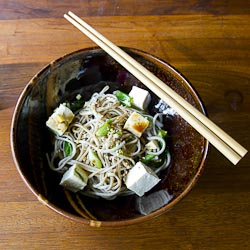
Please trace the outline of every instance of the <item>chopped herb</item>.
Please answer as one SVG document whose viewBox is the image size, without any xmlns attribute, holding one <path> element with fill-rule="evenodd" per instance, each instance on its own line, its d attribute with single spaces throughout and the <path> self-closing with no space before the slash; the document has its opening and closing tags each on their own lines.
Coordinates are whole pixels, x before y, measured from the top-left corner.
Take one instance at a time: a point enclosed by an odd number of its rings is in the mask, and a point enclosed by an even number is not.
<svg viewBox="0 0 250 250">
<path fill-rule="evenodd" d="M 115 91 L 114 91 L 113 95 L 114 94 L 118 99 L 121 103 L 123 105 L 129 107 L 131 107 L 133 103 L 133 98 L 131 97 L 127 94 L 119 90 Z"/>
<path fill-rule="evenodd" d="M 164 139 L 167 137 L 167 131 L 163 130 L 164 129 L 159 129 L 157 135 Z"/>
<path fill-rule="evenodd" d="M 68 141 L 65 141 L 63 146 L 63 150 L 64 150 L 66 156 L 68 156 L 72 154 L 72 149 L 73 151 L 72 146 Z"/>
<path fill-rule="evenodd" d="M 99 127 L 96 133 L 96 135 L 100 137 L 101 136 L 106 136 L 110 130 L 111 129 L 112 119 L 108 119 L 106 122 Z"/>
<path fill-rule="evenodd" d="M 89 151 L 88 157 L 89 155 L 89 160 L 98 168 L 102 168 L 102 163 L 98 156 L 96 152 L 94 152 L 91 148 Z"/>
<path fill-rule="evenodd" d="M 77 99 L 75 100 L 69 104 L 69 106 L 72 111 L 73 112 L 74 112 L 80 109 L 84 106 L 85 101 L 82 99 Z"/>
<path fill-rule="evenodd" d="M 115 133 L 116 134 L 120 136 L 122 135 L 122 131 L 120 130 L 116 130 Z"/>
<path fill-rule="evenodd" d="M 145 163 L 147 163 L 151 161 L 155 158 L 156 155 L 150 154 L 146 154 L 148 155 L 144 155 L 146 156 L 142 158 L 142 162 Z"/>
<path fill-rule="evenodd" d="M 130 137 L 126 137 L 125 140 L 126 143 L 132 142 L 134 139 L 133 137 L 129 136 Z"/>
</svg>

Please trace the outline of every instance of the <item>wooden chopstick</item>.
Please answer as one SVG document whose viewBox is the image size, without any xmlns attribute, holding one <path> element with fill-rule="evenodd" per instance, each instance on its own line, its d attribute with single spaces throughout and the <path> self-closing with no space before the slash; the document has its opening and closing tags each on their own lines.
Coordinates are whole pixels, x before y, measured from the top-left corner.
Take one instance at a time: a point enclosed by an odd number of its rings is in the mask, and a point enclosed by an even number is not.
<svg viewBox="0 0 250 250">
<path fill-rule="evenodd" d="M 169 105 L 184 119 L 202 135 L 212 144 L 234 164 L 236 165 L 239 161 L 248 151 L 243 147 L 200 112 L 154 75 L 126 53 L 102 35 L 81 19 L 71 12 L 69 12 L 63 16 L 77 28 L 81 31 L 117 61 L 132 74 L 159 97 Z"/>
</svg>

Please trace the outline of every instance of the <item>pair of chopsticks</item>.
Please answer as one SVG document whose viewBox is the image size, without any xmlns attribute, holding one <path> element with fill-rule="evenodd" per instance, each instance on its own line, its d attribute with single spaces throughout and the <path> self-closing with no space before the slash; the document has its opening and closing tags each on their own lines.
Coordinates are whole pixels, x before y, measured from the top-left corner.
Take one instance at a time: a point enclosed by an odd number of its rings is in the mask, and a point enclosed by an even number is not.
<svg viewBox="0 0 250 250">
<path fill-rule="evenodd" d="M 221 129 L 204 115 L 185 100 L 158 78 L 125 52 L 110 41 L 88 24 L 73 13 L 69 11 L 69 12 L 63 16 L 78 29 L 82 32 L 125 68 L 146 86 L 160 98 L 170 106 L 195 129 L 203 136 L 226 157 L 235 165 L 242 159 L 247 152 L 248 151 Z"/>
</svg>

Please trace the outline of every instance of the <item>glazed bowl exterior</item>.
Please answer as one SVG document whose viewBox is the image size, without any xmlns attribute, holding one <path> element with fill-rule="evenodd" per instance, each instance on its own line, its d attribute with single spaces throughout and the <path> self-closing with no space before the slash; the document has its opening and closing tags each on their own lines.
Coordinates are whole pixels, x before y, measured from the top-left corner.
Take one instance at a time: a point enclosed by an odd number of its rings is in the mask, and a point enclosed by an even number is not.
<svg viewBox="0 0 250 250">
<path fill-rule="evenodd" d="M 58 184 L 60 180 L 58 174 L 50 169 L 47 162 L 46 155 L 52 148 L 49 131 L 45 124 L 47 119 L 59 104 L 74 97 L 80 93 L 86 101 L 93 93 L 101 90 L 105 85 L 109 85 L 111 91 L 118 89 L 128 92 L 134 85 L 143 87 L 142 83 L 116 62 L 101 49 L 95 47 L 80 50 L 66 55 L 52 62 L 35 75 L 26 86 L 19 98 L 13 116 L 11 128 L 11 145 L 14 162 L 23 180 L 39 201 L 60 214 L 78 222 L 92 226 L 122 226 L 142 222 L 165 213 L 184 197 L 192 188 L 197 181 L 203 169 L 208 150 L 208 142 L 185 121 L 177 114 L 167 116 L 164 122 L 171 139 L 170 143 L 171 163 L 168 169 L 162 173 L 160 183 L 143 198 L 148 199 L 150 195 L 162 190 L 167 191 L 171 198 L 166 204 L 147 214 L 138 213 L 136 195 L 125 196 L 119 197 L 111 201 L 86 197 L 77 193 L 68 192 Z M 204 114 L 205 110 L 201 100 L 189 82 L 169 64 L 143 51 L 124 47 L 123 49 Z M 152 98 L 150 113 L 154 113 L 158 111 L 155 107 L 160 99 L 151 92 Z"/>
</svg>

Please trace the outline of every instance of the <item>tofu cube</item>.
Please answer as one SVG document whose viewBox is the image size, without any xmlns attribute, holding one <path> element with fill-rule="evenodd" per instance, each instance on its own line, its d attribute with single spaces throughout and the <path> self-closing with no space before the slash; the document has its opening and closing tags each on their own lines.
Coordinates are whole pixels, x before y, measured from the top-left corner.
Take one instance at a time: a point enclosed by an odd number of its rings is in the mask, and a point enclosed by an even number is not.
<svg viewBox="0 0 250 250">
<path fill-rule="evenodd" d="M 84 188 L 87 184 L 88 180 L 88 176 L 85 170 L 82 169 L 79 165 L 75 164 L 76 165 L 71 166 L 64 174 L 61 180 L 60 185 L 64 186 L 67 189 L 73 192 L 76 192 L 80 190 L 83 190 Z"/>
<path fill-rule="evenodd" d="M 156 174 L 148 167 L 142 163 L 141 162 L 137 162 L 136 164 L 128 173 L 125 183 L 128 189 L 132 190 L 134 192 L 139 196 L 143 196 L 144 194 L 145 193 L 152 189 L 160 180 Z"/>
<path fill-rule="evenodd" d="M 129 131 L 138 137 L 142 137 L 141 136 L 148 126 L 149 125 L 149 121 L 146 118 L 139 114 L 135 112 L 133 112 L 129 117 L 124 126 L 124 130 L 125 129 Z"/>
<path fill-rule="evenodd" d="M 60 105 L 55 111 L 49 118 L 46 123 L 47 126 L 54 132 L 59 135 L 62 135 L 67 129 L 69 125 L 72 121 L 74 117 L 74 115 L 72 111 L 69 108 L 62 104 L 60 104 Z"/>
<path fill-rule="evenodd" d="M 147 109 L 148 106 L 151 100 L 151 97 L 148 91 L 140 88 L 136 86 L 133 86 L 130 92 L 129 91 L 129 96 L 133 98 L 133 104 L 138 108 L 143 110 Z"/>
</svg>

